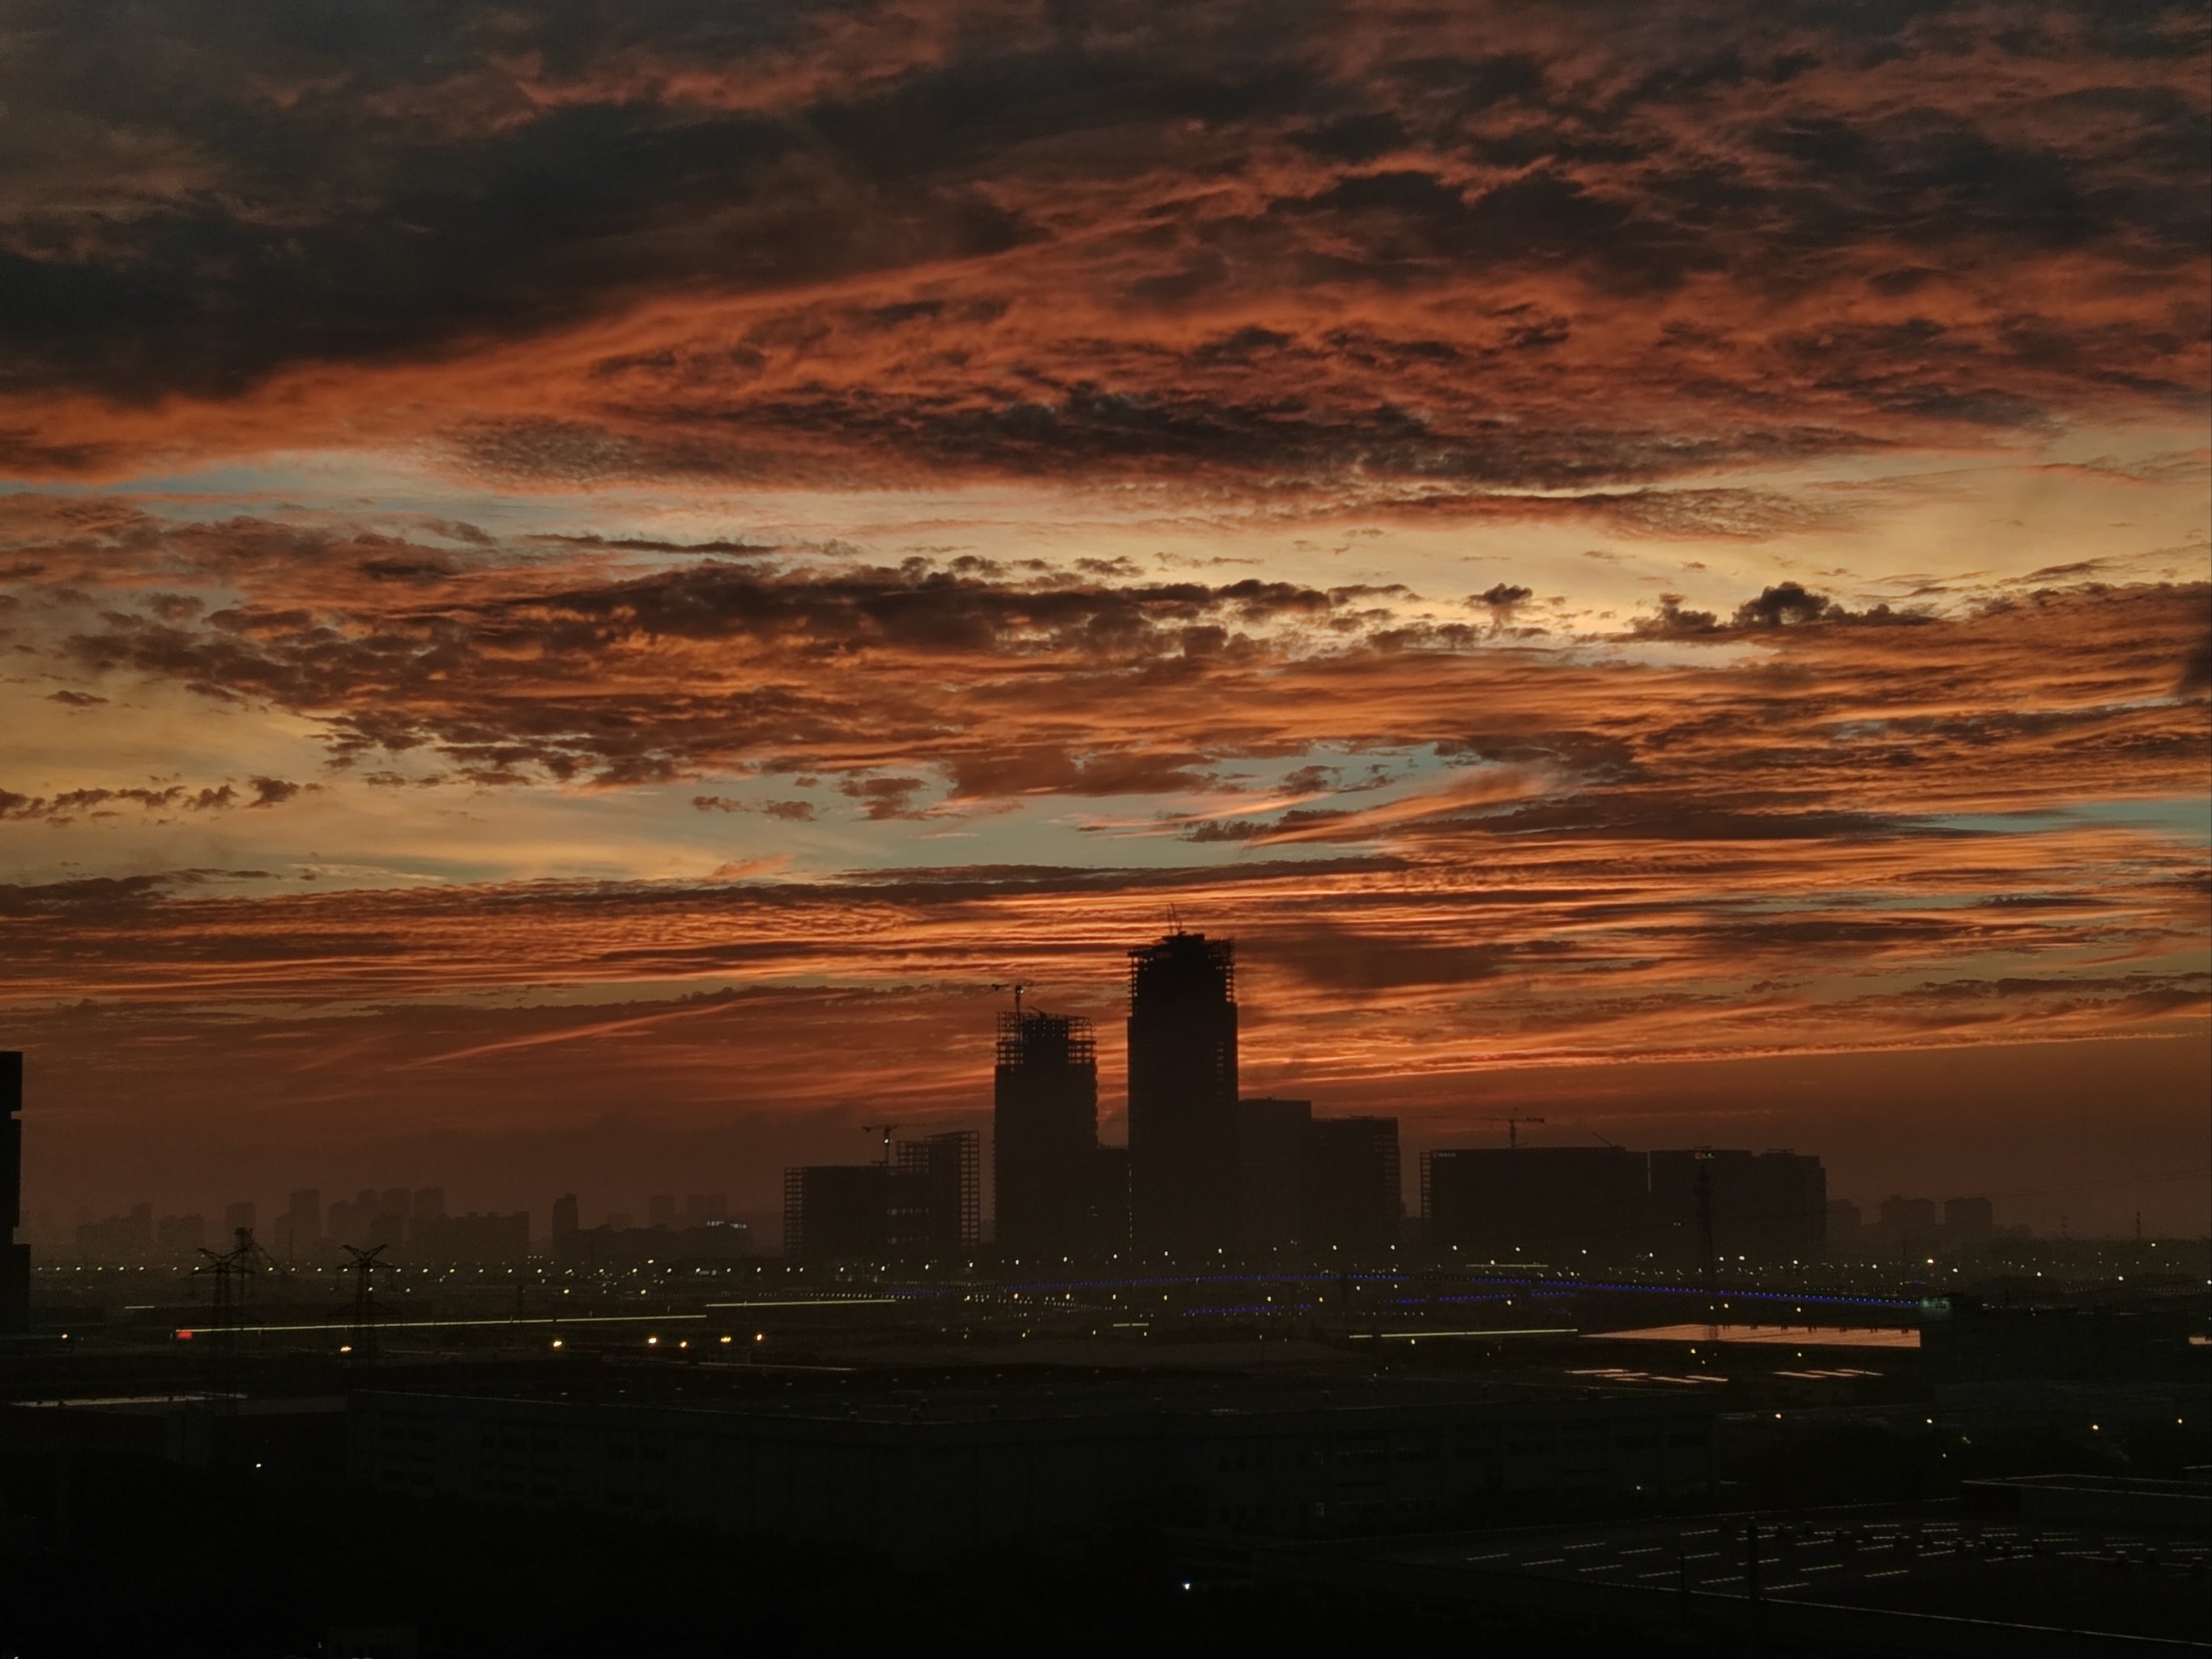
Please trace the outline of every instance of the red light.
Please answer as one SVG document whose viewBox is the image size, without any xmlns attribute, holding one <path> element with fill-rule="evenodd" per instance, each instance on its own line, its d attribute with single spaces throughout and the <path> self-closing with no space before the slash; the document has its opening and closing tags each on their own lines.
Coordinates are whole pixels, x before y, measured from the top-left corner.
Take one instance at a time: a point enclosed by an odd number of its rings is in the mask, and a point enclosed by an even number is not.
<svg viewBox="0 0 2212 1659">
<path fill-rule="evenodd" d="M 192 1340 L 195 1334 L 194 1331 L 189 1328 L 181 1328 L 175 1333 L 175 1339 L 179 1341 L 188 1341 Z"/>
</svg>

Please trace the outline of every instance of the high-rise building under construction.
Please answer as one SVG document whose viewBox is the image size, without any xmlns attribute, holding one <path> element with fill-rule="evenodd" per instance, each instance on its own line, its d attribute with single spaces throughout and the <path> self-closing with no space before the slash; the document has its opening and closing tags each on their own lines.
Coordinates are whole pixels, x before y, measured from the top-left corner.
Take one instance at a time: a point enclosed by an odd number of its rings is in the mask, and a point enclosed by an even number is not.
<svg viewBox="0 0 2212 1659">
<path fill-rule="evenodd" d="M 1130 1199 L 1134 1243 L 1140 1251 L 1193 1252 L 1234 1244 L 1237 1230 L 1237 1110 L 1238 1097 L 1237 1026 L 1232 944 L 1180 930 L 1129 952 L 1128 1115 Z"/>
<path fill-rule="evenodd" d="M 980 1237 L 980 1137 L 975 1131 L 952 1131 L 899 1143 L 877 1164 L 798 1166 L 785 1170 L 784 1255 L 799 1260 L 906 1260 L 947 1257 L 975 1249 Z"/>
<path fill-rule="evenodd" d="M 1018 1010 L 999 1016 L 994 1085 L 994 1133 L 996 1241 L 1001 1252 L 1014 1257 L 1086 1254 L 1100 1245 L 1093 1215 L 1097 1171 L 1096 1042 L 1091 1022 L 1080 1017 Z"/>
</svg>

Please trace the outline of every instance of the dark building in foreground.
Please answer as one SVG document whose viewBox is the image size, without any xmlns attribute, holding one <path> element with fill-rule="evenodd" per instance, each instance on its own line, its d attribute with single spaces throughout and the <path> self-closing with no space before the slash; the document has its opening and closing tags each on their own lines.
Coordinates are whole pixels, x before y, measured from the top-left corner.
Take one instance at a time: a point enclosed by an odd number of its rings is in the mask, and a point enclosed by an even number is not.
<svg viewBox="0 0 2212 1659">
<path fill-rule="evenodd" d="M 18 1051 L 0 1051 L 0 1334 L 17 1334 L 27 1329 L 29 1310 L 29 1254 L 27 1246 L 15 1242 L 15 1231 L 21 1225 L 21 1127 L 19 1115 L 22 1102 L 23 1055 Z"/>
<path fill-rule="evenodd" d="M 1719 1261 L 1816 1262 L 1826 1255 L 1827 1201 L 1825 1170 L 1817 1157 L 1786 1151 L 1752 1152 L 1702 1149 L 1692 1151 L 1656 1151 L 1649 1154 L 1649 1213 L 1651 1249 L 1662 1262 L 1685 1267 L 1702 1266 L 1708 1224 L 1712 1254 Z"/>
<path fill-rule="evenodd" d="M 1095 1035 L 1091 1022 L 1080 1017 L 1016 1011 L 999 1017 L 994 1079 L 994 1133 L 996 1242 L 1002 1253 L 1015 1257 L 1089 1254 L 1104 1243 L 1092 1212 L 1095 1204 L 1097 1088 Z"/>
<path fill-rule="evenodd" d="M 1619 1147 L 1517 1147 L 1434 1150 L 1425 1157 L 1422 1185 L 1428 1242 L 1433 1248 L 1455 1248 L 1464 1255 L 1498 1261 L 1561 1259 L 1631 1260 L 1644 1249 L 1647 1173 L 1644 1158 Z"/>
<path fill-rule="evenodd" d="M 1232 944 L 1179 931 L 1129 953 L 1128 1122 L 1133 1231 L 1139 1250 L 1182 1253 L 1224 1249 L 1237 1243 L 1236 1108 L 1238 1098 L 1237 1025 Z"/>
<path fill-rule="evenodd" d="M 786 1170 L 783 1254 L 789 1258 L 809 1261 L 891 1259 L 945 1256 L 974 1249 L 980 1240 L 981 1184 L 980 1138 L 975 1131 L 954 1131 L 896 1145 L 894 1161 L 870 1164 L 807 1166 Z"/>
<path fill-rule="evenodd" d="M 562 1506 L 746 1533 L 842 1542 L 926 1560 L 973 1548 L 1073 1537 L 1135 1518 L 1249 1537 L 1309 1537 L 1412 1530 L 1707 1494 L 1712 1482 L 1711 1409 L 1680 1399 L 1468 1399 L 1465 1389 L 1366 1390 L 1349 1401 L 1317 1388 L 1183 1388 L 1159 1382 L 1085 1392 L 1016 1389 L 765 1407 L 735 1397 L 724 1405 L 472 1398 L 392 1393 L 356 1395 L 349 1427 L 349 1469 L 356 1480 L 416 1496 Z"/>
<path fill-rule="evenodd" d="M 1255 1600 L 1294 1596 L 1319 1616 L 1334 1608 L 1389 1609 L 1417 1629 L 1449 1628 L 1464 1650 L 1563 1655 L 1708 1656 L 1789 1655 L 1796 1659 L 2122 1659 L 2148 1653 L 2204 1652 L 2203 1499 L 2187 1483 L 2130 1477 L 2055 1475 L 1964 1482 L 1964 1503 L 1871 1504 L 1621 1519 L 1575 1526 L 1516 1524 L 1454 1536 L 1286 1544 L 1251 1553 Z"/>
</svg>

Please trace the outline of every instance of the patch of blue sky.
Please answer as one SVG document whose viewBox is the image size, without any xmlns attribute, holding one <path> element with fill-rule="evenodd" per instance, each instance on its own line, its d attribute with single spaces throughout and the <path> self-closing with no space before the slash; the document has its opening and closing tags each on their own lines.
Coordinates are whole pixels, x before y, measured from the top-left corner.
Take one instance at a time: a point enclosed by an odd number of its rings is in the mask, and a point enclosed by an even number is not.
<svg viewBox="0 0 2212 1659">
<path fill-rule="evenodd" d="M 2078 830 L 2086 826 L 2131 829 L 2169 836 L 2194 843 L 2212 844 L 2212 795 L 2202 794 L 2087 803 L 2049 811 L 1992 814 L 1961 814 L 1924 820 L 1934 827 L 1976 834 L 1999 835 L 2032 835 Z"/>
<path fill-rule="evenodd" d="M 675 539 L 739 539 L 744 531 L 732 528 L 734 515 L 664 491 L 612 489 L 580 495 L 573 493 L 507 491 L 381 452 L 274 453 L 168 473 L 149 473 L 97 483 L 0 481 L 0 492 L 129 499 L 179 521 L 216 522 L 240 514 L 419 527 L 427 519 L 463 521 L 505 535 L 598 533 L 612 537 L 665 533 L 672 518 L 684 521 Z"/>
</svg>

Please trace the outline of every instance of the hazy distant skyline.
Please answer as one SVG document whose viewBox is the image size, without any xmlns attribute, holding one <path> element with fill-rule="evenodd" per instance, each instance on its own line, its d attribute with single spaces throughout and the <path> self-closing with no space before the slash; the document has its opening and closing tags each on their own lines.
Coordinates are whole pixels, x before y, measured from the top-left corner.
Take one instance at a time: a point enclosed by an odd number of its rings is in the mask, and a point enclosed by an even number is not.
<svg viewBox="0 0 2212 1659">
<path fill-rule="evenodd" d="M 1820 1151 L 1839 1194 L 2033 1190 L 2045 1225 L 2087 1181 L 2108 1224 L 2204 1229 L 2212 1060 L 2212 392 L 2207 22 L 2197 6 L 1087 6 L 911 3 L 641 6 L 538 19 L 495 8 L 38 8 L 0 46 L 0 1044 L 30 1053 L 29 1206 L 57 1213 L 165 1192 L 439 1180 L 506 1208 L 571 1188 L 713 1186 L 763 1209 L 781 1164 L 860 1155 L 859 1123 L 972 1124 L 988 1109 L 994 981 L 1102 1021 L 1101 1113 L 1119 1138 L 1121 951 L 1182 921 L 1237 940 L 1247 1088 L 1402 1116 L 1409 1147 L 1492 1135 L 1495 1112 L 1541 1110 L 1559 1136 Z"/>
</svg>

